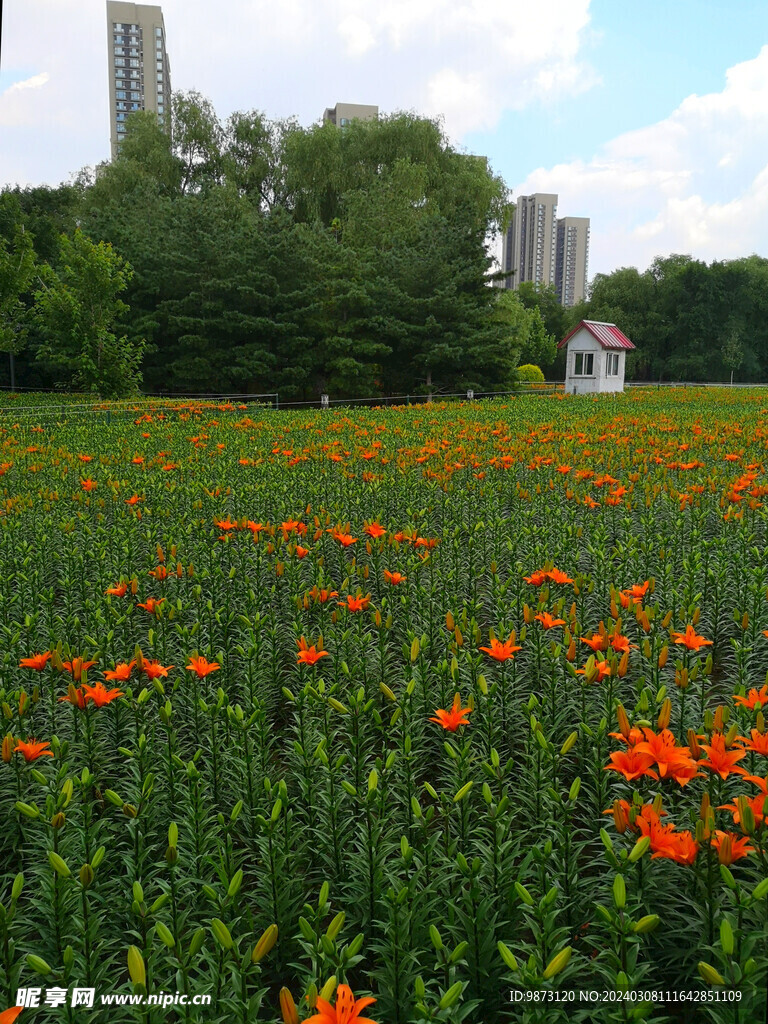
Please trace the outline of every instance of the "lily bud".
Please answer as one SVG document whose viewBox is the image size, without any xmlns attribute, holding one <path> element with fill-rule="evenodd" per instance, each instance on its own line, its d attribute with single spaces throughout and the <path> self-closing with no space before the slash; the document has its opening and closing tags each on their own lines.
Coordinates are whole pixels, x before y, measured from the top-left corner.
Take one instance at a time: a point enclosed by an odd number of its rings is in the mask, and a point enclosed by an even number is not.
<svg viewBox="0 0 768 1024">
<path fill-rule="evenodd" d="M 657 721 L 658 729 L 662 730 L 668 728 L 671 715 L 671 701 L 668 696 L 663 702 Z"/>
<path fill-rule="evenodd" d="M 698 965 L 699 974 L 706 983 L 710 985 L 715 985 L 724 986 L 726 983 L 722 975 L 712 966 L 704 962 L 699 962 Z"/>
<path fill-rule="evenodd" d="M 702 752 L 694 729 L 689 729 L 687 733 L 687 740 L 691 756 L 694 760 L 698 760 L 702 757 Z M 704 795 L 708 798 L 708 794 Z"/>
<path fill-rule="evenodd" d="M 747 797 L 743 795 L 736 797 L 736 804 L 739 809 L 741 829 L 746 835 L 754 832 L 756 823 L 754 813 Z"/>
<path fill-rule="evenodd" d="M 276 924 L 271 924 L 262 935 L 254 947 L 251 957 L 252 963 L 259 963 L 261 959 L 269 953 L 276 943 L 278 935 L 278 928 Z"/>
<path fill-rule="evenodd" d="M 708 792 L 705 792 L 702 798 L 700 808 L 700 816 L 701 820 L 706 822 L 710 814 L 711 808 L 711 799 Z"/>
<path fill-rule="evenodd" d="M 10 734 L 6 734 L 2 742 L 2 758 L 3 762 L 8 763 L 12 760 L 13 750 L 15 743 L 14 737 Z"/>
<path fill-rule="evenodd" d="M 297 1008 L 291 993 L 286 987 L 280 989 L 279 998 L 279 1002 L 281 1014 L 284 1024 L 299 1024 L 299 1020 Z"/>
<path fill-rule="evenodd" d="M 628 738 L 631 732 L 631 728 L 629 720 L 623 705 L 619 704 L 617 708 L 617 714 L 619 730 L 624 737 Z"/>
</svg>

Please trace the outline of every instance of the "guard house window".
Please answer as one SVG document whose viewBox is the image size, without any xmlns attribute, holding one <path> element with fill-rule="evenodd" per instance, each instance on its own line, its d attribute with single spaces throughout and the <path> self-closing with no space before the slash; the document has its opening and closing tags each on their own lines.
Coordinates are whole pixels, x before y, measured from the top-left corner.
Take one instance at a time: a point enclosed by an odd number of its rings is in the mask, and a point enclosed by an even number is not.
<svg viewBox="0 0 768 1024">
<path fill-rule="evenodd" d="M 609 353 L 607 356 L 607 376 L 617 376 L 619 371 L 618 367 L 619 363 L 619 357 L 618 353 Z"/>
<path fill-rule="evenodd" d="M 593 376 L 593 371 L 594 353 L 575 352 L 574 375 L 579 376 Z"/>
</svg>

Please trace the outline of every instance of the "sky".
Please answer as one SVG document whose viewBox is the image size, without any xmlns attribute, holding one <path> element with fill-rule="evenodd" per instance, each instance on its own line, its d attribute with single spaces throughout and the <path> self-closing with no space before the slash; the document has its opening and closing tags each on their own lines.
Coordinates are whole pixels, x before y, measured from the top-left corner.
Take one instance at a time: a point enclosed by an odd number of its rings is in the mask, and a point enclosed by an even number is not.
<svg viewBox="0 0 768 1024">
<path fill-rule="evenodd" d="M 627 265 L 645 269 L 657 255 L 688 253 L 707 262 L 768 253 L 768 2 L 761 0 L 648 0 L 641 5 L 611 0 L 296 0 L 164 0 L 163 8 L 173 90 L 197 90 L 209 98 L 223 121 L 232 111 L 258 109 L 271 118 L 295 116 L 305 126 L 319 121 L 325 107 L 341 102 L 377 104 L 383 114 L 404 110 L 441 118 L 453 146 L 485 157 L 515 197 L 537 191 L 558 193 L 558 214 L 591 217 L 589 277 Z M 3 0 L 0 51 L 0 185 L 54 185 L 109 157 L 106 0 Z"/>
</svg>

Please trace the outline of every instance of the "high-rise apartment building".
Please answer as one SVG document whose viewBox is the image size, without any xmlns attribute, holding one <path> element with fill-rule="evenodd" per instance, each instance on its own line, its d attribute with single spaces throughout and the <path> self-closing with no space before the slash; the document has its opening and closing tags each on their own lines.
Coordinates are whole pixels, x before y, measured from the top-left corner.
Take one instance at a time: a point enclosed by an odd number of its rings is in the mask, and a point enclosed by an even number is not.
<svg viewBox="0 0 768 1024">
<path fill-rule="evenodd" d="M 354 119 L 363 120 L 374 120 L 378 118 L 378 106 L 374 105 L 353 104 L 347 103 L 337 103 L 334 108 L 326 108 L 323 117 L 323 122 L 329 122 L 337 126 L 342 127 L 348 124 Z"/>
<path fill-rule="evenodd" d="M 503 286 L 517 290 L 521 282 L 530 281 L 536 284 L 548 285 L 553 283 L 555 274 L 557 208 L 558 196 L 554 194 L 537 193 L 529 196 L 520 196 L 516 202 L 514 213 L 504 239 L 502 259 L 502 269 L 510 274 Z"/>
<path fill-rule="evenodd" d="M 567 307 L 574 305 L 585 297 L 587 279 L 590 218 L 576 217 L 565 217 L 557 220 L 557 232 L 555 278 L 554 284 L 561 304 Z"/>
<path fill-rule="evenodd" d="M 158 6 L 129 3 L 118 0 L 107 0 L 110 130 L 112 159 L 116 157 L 126 130 L 125 122 L 130 113 L 144 110 L 153 112 L 168 132 L 171 126 L 170 107 L 171 94 L 170 67 L 166 46 L 166 37 L 162 9 Z"/>
<path fill-rule="evenodd" d="M 511 221 L 503 240 L 502 269 L 505 274 L 502 287 L 517 290 L 522 282 L 528 281 L 543 286 L 553 285 L 563 306 L 572 306 L 585 297 L 587 278 L 590 220 L 583 217 L 571 217 L 557 218 L 558 195 L 537 193 L 518 197 Z"/>
</svg>

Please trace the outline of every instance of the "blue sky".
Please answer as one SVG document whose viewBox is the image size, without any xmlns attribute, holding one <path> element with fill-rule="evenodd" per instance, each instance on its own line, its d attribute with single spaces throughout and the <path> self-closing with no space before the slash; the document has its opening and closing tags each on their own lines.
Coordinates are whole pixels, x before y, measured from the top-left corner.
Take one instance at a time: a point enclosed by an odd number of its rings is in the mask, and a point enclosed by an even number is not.
<svg viewBox="0 0 768 1024">
<path fill-rule="evenodd" d="M 764 0 L 648 0 L 643 5 L 611 0 L 315 0 L 232 0 L 214 6 L 207 0 L 162 0 L 174 90 L 197 89 L 210 99 L 223 121 L 233 110 L 259 109 L 272 118 L 293 116 L 310 125 L 337 101 L 376 103 L 384 114 L 402 108 L 442 118 L 450 139 L 469 152 L 485 154 L 515 196 L 537 190 L 559 193 L 559 213 L 591 217 L 590 276 L 630 264 L 644 269 L 656 255 L 682 251 L 708 261 L 768 252 L 768 3 Z M 54 184 L 109 157 L 106 0 L 4 0 L 0 82 L 0 183 Z"/>
<path fill-rule="evenodd" d="M 646 0 L 642 5 L 618 0 L 594 0 L 590 5 L 591 24 L 586 33 L 581 56 L 592 65 L 602 81 L 584 94 L 560 95 L 530 105 L 526 110 L 505 112 L 493 132 L 469 132 L 462 141 L 473 153 L 493 152 L 495 164 L 508 182 L 520 181 L 532 170 L 531 153 L 535 153 L 536 166 L 589 158 L 598 146 L 623 133 L 664 119 L 689 95 L 721 91 L 727 67 L 756 56 L 762 44 L 768 43 L 768 3 L 764 0 L 736 0 L 735 4 L 716 0 Z"/>
</svg>

